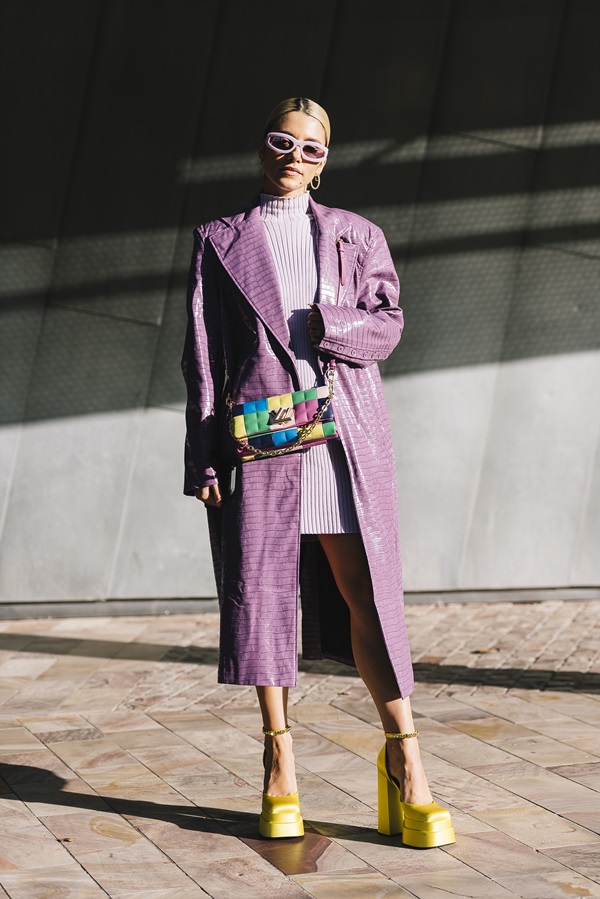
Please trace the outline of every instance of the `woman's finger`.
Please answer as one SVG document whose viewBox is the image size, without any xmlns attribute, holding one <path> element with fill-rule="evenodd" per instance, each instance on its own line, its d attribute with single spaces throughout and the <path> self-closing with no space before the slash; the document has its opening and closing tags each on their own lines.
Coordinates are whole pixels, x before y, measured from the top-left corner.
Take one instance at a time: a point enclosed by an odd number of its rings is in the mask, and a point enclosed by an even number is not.
<svg viewBox="0 0 600 899">
<path fill-rule="evenodd" d="M 206 505 L 214 506 L 217 507 L 221 505 L 222 500 L 220 490 L 218 484 L 214 484 L 197 490 L 195 496 Z"/>
</svg>

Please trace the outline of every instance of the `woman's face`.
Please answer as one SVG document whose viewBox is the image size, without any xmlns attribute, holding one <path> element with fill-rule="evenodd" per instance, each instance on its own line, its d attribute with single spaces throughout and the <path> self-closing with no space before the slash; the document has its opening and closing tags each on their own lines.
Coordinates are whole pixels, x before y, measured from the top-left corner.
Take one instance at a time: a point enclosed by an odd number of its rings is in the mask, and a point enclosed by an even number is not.
<svg viewBox="0 0 600 899">
<path fill-rule="evenodd" d="M 323 170 L 326 160 L 316 162 L 304 160 L 299 146 L 287 153 L 278 153 L 261 142 L 259 146 L 259 157 L 262 164 L 264 176 L 263 192 L 285 197 L 293 197 L 304 193 L 308 185 L 315 175 Z M 300 111 L 296 111 L 287 114 L 279 123 L 276 130 L 290 135 L 298 140 L 314 141 L 322 145 L 326 145 L 326 135 L 323 127 L 318 120 Z"/>
</svg>

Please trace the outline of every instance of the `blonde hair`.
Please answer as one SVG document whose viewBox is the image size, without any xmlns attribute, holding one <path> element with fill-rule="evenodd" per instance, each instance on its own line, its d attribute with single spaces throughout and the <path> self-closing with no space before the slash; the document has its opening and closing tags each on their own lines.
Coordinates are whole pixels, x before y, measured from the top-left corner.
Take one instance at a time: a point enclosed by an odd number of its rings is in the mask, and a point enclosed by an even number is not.
<svg viewBox="0 0 600 899">
<path fill-rule="evenodd" d="M 329 146 L 331 131 L 330 120 L 324 108 L 314 101 L 308 98 L 300 97 L 293 97 L 282 101 L 275 106 L 271 111 L 266 121 L 264 134 L 276 129 L 283 118 L 289 113 L 299 111 L 316 119 L 323 127 L 326 137 L 326 145 Z"/>
</svg>

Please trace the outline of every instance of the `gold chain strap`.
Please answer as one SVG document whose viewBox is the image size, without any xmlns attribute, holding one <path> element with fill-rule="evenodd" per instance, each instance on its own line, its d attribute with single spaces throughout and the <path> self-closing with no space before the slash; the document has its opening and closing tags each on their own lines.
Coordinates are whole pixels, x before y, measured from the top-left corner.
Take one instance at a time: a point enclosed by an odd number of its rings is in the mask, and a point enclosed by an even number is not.
<svg viewBox="0 0 600 899">
<path fill-rule="evenodd" d="M 384 732 L 386 738 L 397 739 L 401 740 L 419 736 L 419 732 L 418 730 L 411 733 L 404 733 Z"/>
<path fill-rule="evenodd" d="M 291 730 L 291 725 L 287 725 L 282 729 L 268 729 L 263 726 L 262 731 L 264 735 L 271 736 L 277 736 L 281 735 L 286 734 Z"/>
<path fill-rule="evenodd" d="M 334 394 L 335 368 L 329 367 L 326 373 L 329 390 L 328 396 L 323 404 L 314 415 L 312 420 L 305 425 L 298 427 L 298 438 L 291 444 L 276 450 L 262 450 L 253 446 L 242 438 L 238 437 L 234 434 L 234 426 L 232 410 L 235 404 L 229 394 L 226 399 L 229 412 L 229 432 L 239 446 L 257 456 L 266 457 L 280 456 L 295 451 L 306 439 L 320 422 L 331 404 Z"/>
</svg>

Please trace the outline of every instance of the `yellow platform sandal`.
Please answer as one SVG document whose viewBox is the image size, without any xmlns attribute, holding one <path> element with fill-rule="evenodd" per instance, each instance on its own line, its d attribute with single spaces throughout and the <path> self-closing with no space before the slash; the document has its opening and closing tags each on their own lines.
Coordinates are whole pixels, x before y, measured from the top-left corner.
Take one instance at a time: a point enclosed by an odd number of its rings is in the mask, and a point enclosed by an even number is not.
<svg viewBox="0 0 600 899">
<path fill-rule="evenodd" d="M 295 794 L 284 796 L 271 796 L 266 793 L 262 794 L 262 809 L 259 821 L 259 832 L 262 837 L 276 839 L 281 838 L 300 837 L 304 835 L 304 826 L 300 810 L 299 795 L 297 791 Z M 288 724 L 286 727 L 280 730 L 270 730 L 263 727 L 263 734 L 270 736 L 277 736 L 289 732 L 291 728 Z"/>
<path fill-rule="evenodd" d="M 417 848 L 432 848 L 454 843 L 456 839 L 449 811 L 434 802 L 418 805 L 402 801 L 398 782 L 389 773 L 387 761 L 387 744 L 383 745 L 377 760 L 378 776 L 378 832 L 389 836 L 401 833 L 402 841 L 405 845 Z M 403 734 L 385 732 L 386 738 L 399 739 L 406 739 L 419 736 L 419 731 Z"/>
</svg>

